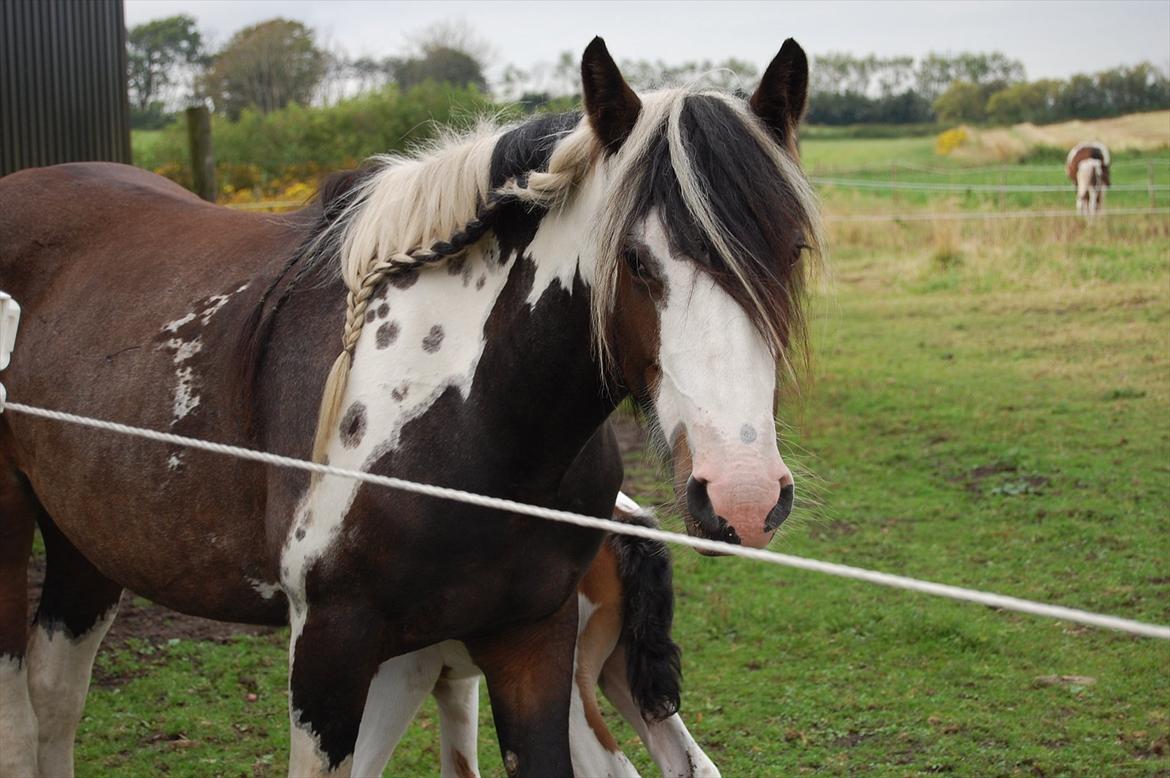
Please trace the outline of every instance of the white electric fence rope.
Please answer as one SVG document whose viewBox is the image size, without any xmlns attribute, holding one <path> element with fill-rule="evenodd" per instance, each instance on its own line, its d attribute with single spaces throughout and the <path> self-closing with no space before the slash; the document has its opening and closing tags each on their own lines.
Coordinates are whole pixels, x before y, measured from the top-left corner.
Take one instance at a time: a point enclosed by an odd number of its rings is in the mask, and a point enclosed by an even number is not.
<svg viewBox="0 0 1170 778">
<path fill-rule="evenodd" d="M 1170 627 L 1142 622 L 906 577 L 699 538 L 556 509 L 546 508 L 454 489 L 325 465 L 289 457 L 106 421 L 9 401 L 5 407 L 9 411 L 211 452 L 276 466 L 341 477 L 418 494 L 615 533 L 682 545 L 704 550 L 896 588 L 981 604 L 990 607 L 1047 617 L 1144 636 L 1170 640 Z"/>
<path fill-rule="evenodd" d="M 838 223 L 961 220 L 968 221 L 1007 219 L 1026 219 L 1065 218 L 1072 220 L 1083 221 L 1086 217 L 1067 209 L 1021 209 L 1023 210 L 992 212 L 919 212 L 868 214 L 850 214 L 835 216 L 830 212 L 826 213 L 824 221 L 828 224 Z M 1170 215 L 1170 206 L 1159 208 L 1113 208 L 1096 212 L 1091 218 L 1115 216 L 1156 215 Z"/>
<path fill-rule="evenodd" d="M 929 182 L 905 182 L 878 180 L 842 178 L 808 177 L 811 183 L 821 186 L 861 189 L 991 193 L 1028 193 L 1051 192 L 1073 193 L 1075 189 L 1072 184 L 1056 185 L 963 184 L 959 183 Z M 1170 184 L 1117 184 L 1107 188 L 1106 192 L 1160 192 L 1170 190 Z"/>
<path fill-rule="evenodd" d="M 902 160 L 891 160 L 848 168 L 817 167 L 811 172 L 822 175 L 834 175 L 838 176 L 887 171 L 897 168 L 926 174 L 945 176 L 970 175 L 993 173 L 1023 173 L 1030 174 L 1047 171 L 1064 175 L 1067 169 L 1064 164 L 1055 165 L 973 165 L 949 167 L 935 167 Z M 1151 167 L 1158 168 L 1170 165 L 1170 158 L 1148 158 L 1145 159 L 1114 161 L 1109 165 L 1111 169 L 1138 167 Z"/>
</svg>

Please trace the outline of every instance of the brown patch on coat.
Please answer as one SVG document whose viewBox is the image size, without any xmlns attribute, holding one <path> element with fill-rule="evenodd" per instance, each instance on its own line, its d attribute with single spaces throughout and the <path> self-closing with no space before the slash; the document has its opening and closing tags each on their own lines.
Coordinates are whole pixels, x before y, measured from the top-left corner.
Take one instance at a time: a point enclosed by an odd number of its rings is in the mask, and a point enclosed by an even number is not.
<svg viewBox="0 0 1170 778">
<path fill-rule="evenodd" d="M 596 607 L 578 638 L 575 680 L 583 705 L 586 721 L 601 745 L 612 754 L 620 751 L 616 740 L 605 724 L 596 696 L 598 681 L 604 665 L 620 639 L 622 624 L 622 587 L 616 556 L 608 544 L 603 544 L 579 586 L 579 591 Z"/>
<path fill-rule="evenodd" d="M 457 749 L 452 749 L 452 760 L 455 766 L 456 774 L 459 778 L 478 778 L 475 772 L 471 768 L 469 763 L 465 756 Z"/>
</svg>

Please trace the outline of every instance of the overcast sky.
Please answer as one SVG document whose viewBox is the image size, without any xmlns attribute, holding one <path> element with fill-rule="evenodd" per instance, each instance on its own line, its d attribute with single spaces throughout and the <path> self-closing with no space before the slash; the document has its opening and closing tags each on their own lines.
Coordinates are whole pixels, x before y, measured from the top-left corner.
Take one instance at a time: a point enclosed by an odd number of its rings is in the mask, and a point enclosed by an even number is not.
<svg viewBox="0 0 1170 778">
<path fill-rule="evenodd" d="M 597 0 L 574 2 L 402 2 L 362 0 L 125 0 L 127 25 L 181 13 L 193 14 L 213 45 L 223 44 L 238 28 L 278 16 L 299 20 L 318 31 L 322 41 L 354 55 L 381 57 L 402 53 L 405 36 L 441 19 L 462 19 L 495 49 L 494 75 L 508 62 L 526 68 L 540 62 L 553 62 L 565 49 L 580 53 L 593 35 L 602 34 L 615 58 L 662 60 L 669 62 L 736 57 L 765 65 L 785 37 L 794 36 L 811 54 L 842 50 L 854 54 L 921 55 L 931 51 L 1001 51 L 1024 62 L 1029 78 L 1060 77 L 1148 60 L 1164 68 L 1170 65 L 1170 3 L 1166 0 L 1119 0 L 1067 2 L 844 2 L 605 2 Z"/>
</svg>

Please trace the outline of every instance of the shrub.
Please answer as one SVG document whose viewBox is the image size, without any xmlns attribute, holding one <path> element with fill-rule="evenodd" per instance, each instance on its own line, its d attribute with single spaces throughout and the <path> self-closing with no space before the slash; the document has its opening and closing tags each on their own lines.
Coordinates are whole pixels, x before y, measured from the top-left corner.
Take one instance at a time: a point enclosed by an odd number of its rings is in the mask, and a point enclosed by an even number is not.
<svg viewBox="0 0 1170 778">
<path fill-rule="evenodd" d="M 969 139 L 969 135 L 964 127 L 957 127 L 945 131 L 937 137 L 935 145 L 936 153 L 943 156 L 947 156 L 966 143 Z"/>
</svg>

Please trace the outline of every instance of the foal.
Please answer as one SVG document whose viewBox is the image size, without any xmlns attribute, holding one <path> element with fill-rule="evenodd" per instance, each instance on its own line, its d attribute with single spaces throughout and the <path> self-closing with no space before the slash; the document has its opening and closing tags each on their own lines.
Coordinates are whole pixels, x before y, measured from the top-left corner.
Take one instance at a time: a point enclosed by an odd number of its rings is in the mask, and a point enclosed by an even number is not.
<svg viewBox="0 0 1170 778">
<path fill-rule="evenodd" d="M 662 774 L 668 778 L 719 778 L 719 770 L 696 742 L 679 716 L 680 653 L 670 634 L 673 610 L 672 570 L 666 544 L 622 535 L 609 535 L 578 588 L 579 620 L 569 732 L 574 773 L 581 776 L 636 776 L 638 772 L 622 752 L 604 722 L 594 691 L 599 687 L 639 735 Z M 359 740 L 354 775 L 380 775 L 427 692 L 434 695 L 439 710 L 442 778 L 466 778 L 477 775 L 477 732 L 479 669 L 470 663 L 463 645 L 451 641 L 401 657 L 383 665 L 371 686 L 370 697 L 394 701 L 393 709 L 369 709 L 370 725 L 362 730 L 370 742 Z M 655 527 L 656 521 L 622 492 L 618 494 L 613 519 Z"/>
</svg>

